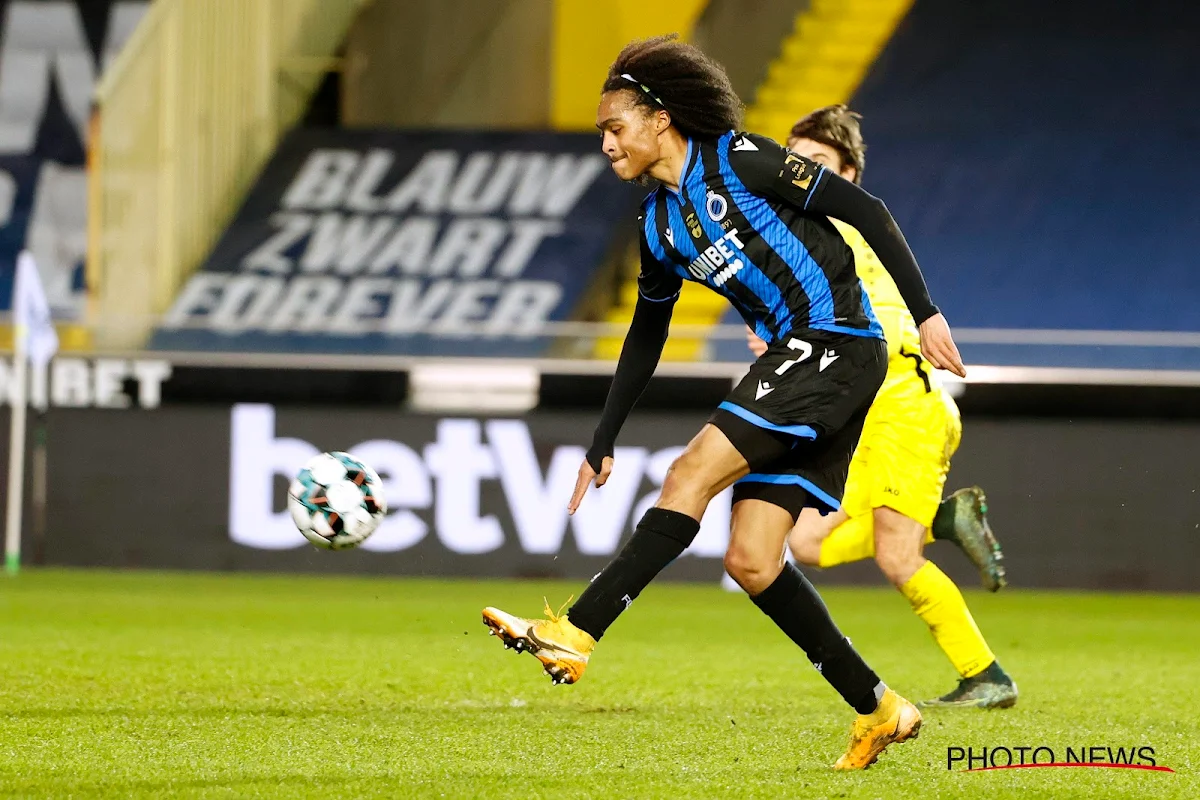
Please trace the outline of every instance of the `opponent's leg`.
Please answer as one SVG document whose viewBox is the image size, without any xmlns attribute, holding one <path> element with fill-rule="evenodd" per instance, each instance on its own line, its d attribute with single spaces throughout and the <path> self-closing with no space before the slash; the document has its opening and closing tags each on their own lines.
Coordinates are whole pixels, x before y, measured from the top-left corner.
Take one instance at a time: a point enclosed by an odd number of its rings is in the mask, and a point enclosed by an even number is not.
<svg viewBox="0 0 1200 800">
<path fill-rule="evenodd" d="M 921 554 L 927 531 L 922 524 L 890 508 L 882 507 L 874 510 L 876 553 L 876 561 L 883 573 L 909 601 L 914 611 L 927 625 L 936 642 L 962 677 L 959 688 L 944 697 L 925 704 L 989 707 L 1009 707 L 1017 701 L 1017 687 L 999 665 L 969 611 L 961 593 L 952 580 Z"/>
<path fill-rule="evenodd" d="M 730 545 L 725 558 L 725 569 L 748 593 L 753 601 L 802 650 L 830 684 L 859 715 L 853 728 L 850 747 L 835 765 L 838 769 L 860 769 L 870 765 L 889 744 L 917 736 L 922 720 L 916 707 L 886 687 L 836 626 L 819 594 L 801 572 L 783 559 L 783 545 L 793 521 L 791 511 L 759 499 L 740 499 L 734 503 Z"/>
<path fill-rule="evenodd" d="M 994 592 L 1006 585 L 1002 550 L 988 523 L 986 499 L 978 486 L 956 491 L 940 503 L 930 531 L 924 536 L 924 544 L 938 539 L 950 541 L 960 547 L 979 571 L 984 587 Z M 823 516 L 815 509 L 805 509 L 789 539 L 789 545 L 796 560 L 804 564 L 826 568 L 874 557 L 874 519 L 871 510 L 850 516 L 844 510 Z M 847 496 L 853 491 L 854 471 L 852 476 Z"/>
<path fill-rule="evenodd" d="M 869 410 L 862 433 L 850 463 L 840 508 L 836 511 L 823 515 L 815 508 L 804 508 L 789 538 L 789 546 L 796 560 L 803 564 L 825 568 L 874 556 L 873 524 L 870 501 L 873 475 L 871 450 L 877 424 L 872 424 L 872 414 Z"/>
<path fill-rule="evenodd" d="M 983 586 L 993 593 L 1006 585 L 1005 569 L 1001 547 L 990 526 L 987 516 L 987 501 L 982 489 L 976 486 L 958 490 L 942 501 L 931 525 L 933 539 L 952 541 L 959 546 L 979 571 Z"/>
<path fill-rule="evenodd" d="M 815 508 L 810 507 L 802 510 L 788 538 L 788 547 L 797 562 L 810 566 L 822 566 L 822 551 L 827 540 L 836 529 L 850 519 L 843 509 L 823 515 Z"/>
<path fill-rule="evenodd" d="M 648 510 L 614 560 L 595 576 L 565 617 L 553 614 L 547 606 L 547 620 L 529 620 L 490 607 L 483 610 L 483 622 L 510 647 L 534 653 L 555 683 L 575 683 L 582 675 L 596 642 L 656 575 L 688 547 L 699 531 L 699 521 L 712 498 L 747 472 L 747 463 L 719 429 L 707 424 L 669 469 L 656 506 Z"/>
</svg>

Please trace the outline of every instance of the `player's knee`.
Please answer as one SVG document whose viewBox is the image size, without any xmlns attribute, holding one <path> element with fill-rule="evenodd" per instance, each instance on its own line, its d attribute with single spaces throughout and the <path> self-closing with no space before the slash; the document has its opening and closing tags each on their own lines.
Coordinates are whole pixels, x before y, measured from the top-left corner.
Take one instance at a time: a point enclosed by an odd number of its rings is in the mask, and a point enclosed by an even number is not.
<svg viewBox="0 0 1200 800">
<path fill-rule="evenodd" d="M 663 482 L 660 494 L 661 504 L 671 507 L 680 503 L 689 504 L 699 502 L 706 503 L 712 496 L 710 481 L 694 459 L 681 456 L 670 466 Z"/>
<path fill-rule="evenodd" d="M 875 560 L 879 568 L 892 584 L 899 587 L 909 578 L 910 560 L 905 555 L 886 545 L 881 547 L 877 544 L 876 549 Z"/>
<path fill-rule="evenodd" d="M 921 545 L 924 537 L 924 528 L 917 523 L 895 513 L 875 516 L 875 560 L 881 571 L 895 587 L 902 587 L 924 562 Z"/>
<path fill-rule="evenodd" d="M 700 494 L 693 476 L 689 475 L 687 471 L 678 469 L 673 463 L 665 477 L 661 488 L 659 505 L 673 507 L 681 502 L 690 503 L 695 501 Z"/>
<path fill-rule="evenodd" d="M 762 592 L 778 577 L 781 567 L 779 559 L 735 543 L 730 546 L 725 555 L 724 564 L 727 573 L 745 590 L 753 596 Z"/>
</svg>

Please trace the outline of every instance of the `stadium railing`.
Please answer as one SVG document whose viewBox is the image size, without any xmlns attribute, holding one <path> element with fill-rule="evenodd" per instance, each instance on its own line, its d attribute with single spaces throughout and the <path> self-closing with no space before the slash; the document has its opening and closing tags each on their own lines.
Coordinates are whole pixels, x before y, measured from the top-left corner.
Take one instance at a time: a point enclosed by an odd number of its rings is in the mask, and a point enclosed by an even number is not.
<svg viewBox="0 0 1200 800">
<path fill-rule="evenodd" d="M 210 380 L 244 400 L 265 392 L 275 399 L 305 397 L 320 383 L 321 392 L 350 403 L 405 403 L 422 410 L 495 410 L 518 413 L 544 404 L 586 407 L 602 405 L 615 363 L 592 357 L 597 339 L 624 335 L 624 325 L 602 322 L 565 321 L 499 331 L 492 325 L 464 329 L 461 334 L 496 342 L 536 339 L 546 343 L 542 356 L 465 357 L 460 355 L 306 350 L 302 348 L 272 351 L 107 348 L 95 351 L 94 357 L 132 362 L 154 358 L 169 363 L 176 378 L 192 373 L 170 390 L 175 399 L 202 400 L 210 395 Z M 970 360 L 966 381 L 940 371 L 939 376 L 952 395 L 968 402 L 964 409 L 1004 415 L 1056 415 L 1075 412 L 1107 416 L 1194 417 L 1200 382 L 1200 370 L 1185 367 L 1152 369 L 991 363 Z M 713 327 L 681 324 L 672 326 L 671 337 L 700 340 L 711 352 L 709 360 L 660 363 L 655 380 L 678 384 L 669 402 L 674 407 L 699 407 L 718 402 L 732 383 L 743 378 L 753 358 L 746 347 L 744 326 L 724 324 Z M 955 331 L 965 353 L 972 344 L 1019 344 L 1044 340 L 1089 349 L 1095 344 L 1087 336 L 1074 341 L 1063 331 L 994 331 L 964 328 Z M 1164 334 L 1121 343 L 1128 349 L 1184 349 L 1200 352 L 1200 342 Z M 385 382 L 386 390 L 356 380 L 355 375 L 400 376 L 400 383 Z M 0 385 L 6 384 L 5 364 L 0 361 Z"/>
<path fill-rule="evenodd" d="M 333 55 L 364 0 L 156 0 L 97 88 L 89 145 L 88 280 L 93 292 L 88 316 L 98 346 L 134 347 L 145 337 L 148 320 L 168 306 L 181 282 L 208 251 L 282 133 L 298 120 L 323 75 L 339 66 Z"/>
</svg>

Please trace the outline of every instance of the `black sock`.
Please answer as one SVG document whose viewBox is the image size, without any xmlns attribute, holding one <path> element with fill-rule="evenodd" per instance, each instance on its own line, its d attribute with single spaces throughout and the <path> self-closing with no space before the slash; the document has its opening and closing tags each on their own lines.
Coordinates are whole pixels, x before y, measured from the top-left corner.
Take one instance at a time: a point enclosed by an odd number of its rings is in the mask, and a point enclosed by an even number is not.
<svg viewBox="0 0 1200 800">
<path fill-rule="evenodd" d="M 820 673 L 858 714 L 868 714 L 875 711 L 884 685 L 837 627 L 816 590 L 793 564 L 785 564 L 783 571 L 767 589 L 751 599 L 794 642 L 801 647 Z"/>
<path fill-rule="evenodd" d="M 983 682 L 1006 684 L 1012 683 L 1012 680 L 995 659 L 991 664 L 979 673 L 972 677 L 972 680 Z"/>
<path fill-rule="evenodd" d="M 953 541 L 955 537 L 955 528 L 957 503 L 954 498 L 946 498 L 939 505 L 930 527 L 934 540 L 948 540 Z"/>
<path fill-rule="evenodd" d="M 613 560 L 596 576 L 567 613 L 571 622 L 598 641 L 607 629 L 662 569 L 682 553 L 699 532 L 699 522 L 684 513 L 652 507 L 645 514 L 637 526 L 633 535 Z"/>
</svg>

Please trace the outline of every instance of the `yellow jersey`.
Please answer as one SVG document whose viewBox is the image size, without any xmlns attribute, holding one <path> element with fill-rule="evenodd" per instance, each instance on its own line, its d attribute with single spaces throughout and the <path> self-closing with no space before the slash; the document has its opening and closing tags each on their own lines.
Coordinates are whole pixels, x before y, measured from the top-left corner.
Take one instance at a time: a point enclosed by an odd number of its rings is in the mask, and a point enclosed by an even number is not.
<svg viewBox="0 0 1200 800">
<path fill-rule="evenodd" d="M 888 372 L 876 398 L 916 394 L 922 395 L 942 388 L 932 366 L 921 355 L 918 329 L 895 283 L 865 240 L 855 228 L 839 220 L 831 219 L 853 252 L 856 270 L 875 314 L 883 327 L 888 349 Z"/>
</svg>

